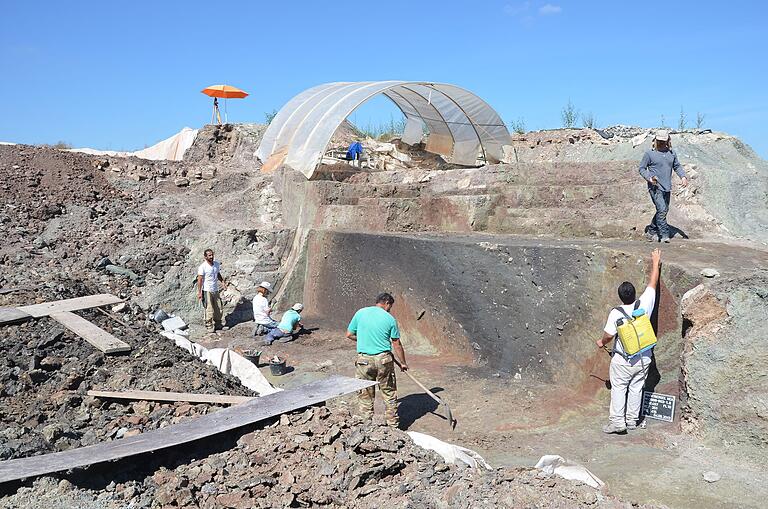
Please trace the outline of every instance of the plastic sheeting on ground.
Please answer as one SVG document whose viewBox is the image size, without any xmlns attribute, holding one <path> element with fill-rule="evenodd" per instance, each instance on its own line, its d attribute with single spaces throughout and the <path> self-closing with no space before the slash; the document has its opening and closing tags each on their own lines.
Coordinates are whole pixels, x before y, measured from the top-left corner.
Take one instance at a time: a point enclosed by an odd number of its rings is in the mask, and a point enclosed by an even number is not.
<svg viewBox="0 0 768 509">
<path fill-rule="evenodd" d="M 457 464 L 462 463 L 474 468 L 482 467 L 491 471 L 492 467 L 475 451 L 442 441 L 432 436 L 417 432 L 409 431 L 407 433 L 411 438 L 415 444 L 423 448 L 437 452 L 448 463 Z"/>
<path fill-rule="evenodd" d="M 105 151 L 88 148 L 82 148 L 70 149 L 67 151 L 85 153 L 93 155 L 103 155 L 125 157 L 129 157 L 133 156 L 149 160 L 169 160 L 178 161 L 182 160 L 185 152 L 193 144 L 199 130 L 185 127 L 178 133 L 150 147 L 137 151 L 132 152 L 118 151 Z"/>
<path fill-rule="evenodd" d="M 236 352 L 228 348 L 220 348 L 208 349 L 192 341 L 185 337 L 171 332 L 160 332 L 163 336 L 174 341 L 176 345 L 184 349 L 204 361 L 216 367 L 220 372 L 233 375 L 246 387 L 256 392 L 262 396 L 282 391 L 282 389 L 273 387 L 256 366 Z"/>
<path fill-rule="evenodd" d="M 605 483 L 583 466 L 565 459 L 558 455 L 544 455 L 535 466 L 537 468 L 548 474 L 554 474 L 567 479 L 580 481 L 594 488 L 601 489 Z"/>
</svg>

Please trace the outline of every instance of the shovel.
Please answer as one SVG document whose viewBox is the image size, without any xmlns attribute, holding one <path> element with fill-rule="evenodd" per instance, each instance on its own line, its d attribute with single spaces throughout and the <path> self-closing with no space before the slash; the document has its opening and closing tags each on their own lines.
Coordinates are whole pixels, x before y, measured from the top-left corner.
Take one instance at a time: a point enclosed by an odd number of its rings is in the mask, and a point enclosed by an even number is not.
<svg viewBox="0 0 768 509">
<path fill-rule="evenodd" d="M 452 429 L 455 429 L 457 422 L 453 416 L 450 408 L 447 403 L 437 396 L 427 388 L 407 370 L 402 372 L 404 373 L 434 400 L 440 405 L 444 405 L 447 420 Z M 394 358 L 394 361 L 397 366 L 402 368 L 402 366 L 398 359 Z"/>
</svg>

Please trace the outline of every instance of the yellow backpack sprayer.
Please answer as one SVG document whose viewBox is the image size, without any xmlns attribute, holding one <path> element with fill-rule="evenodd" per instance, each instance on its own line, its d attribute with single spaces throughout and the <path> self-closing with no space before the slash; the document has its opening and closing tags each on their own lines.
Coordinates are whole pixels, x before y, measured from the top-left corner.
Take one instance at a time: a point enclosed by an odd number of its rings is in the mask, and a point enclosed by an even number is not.
<svg viewBox="0 0 768 509">
<path fill-rule="evenodd" d="M 651 324 L 649 316 L 644 309 L 639 308 L 640 301 L 638 299 L 634 305 L 634 309 L 630 317 L 621 306 L 615 308 L 626 317 L 617 321 L 617 335 L 618 339 L 621 343 L 625 358 L 630 358 L 640 354 L 653 348 L 657 344 L 657 339 Z"/>
</svg>

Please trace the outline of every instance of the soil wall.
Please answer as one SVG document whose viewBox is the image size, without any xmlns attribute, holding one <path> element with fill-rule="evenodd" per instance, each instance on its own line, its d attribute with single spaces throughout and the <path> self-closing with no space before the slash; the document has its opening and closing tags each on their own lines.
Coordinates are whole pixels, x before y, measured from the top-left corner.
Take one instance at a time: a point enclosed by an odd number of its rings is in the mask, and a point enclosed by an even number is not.
<svg viewBox="0 0 768 509">
<path fill-rule="evenodd" d="M 526 380 L 578 384 L 597 366 L 607 365 L 608 356 L 594 347 L 594 340 L 600 337 L 608 311 L 617 304 L 616 287 L 625 280 L 633 281 L 641 289 L 645 275 L 645 262 L 627 254 L 604 249 L 593 249 L 575 244 L 539 243 L 506 237 L 474 236 L 402 236 L 323 231 L 313 231 L 309 236 L 304 286 L 306 314 L 325 318 L 328 327 L 343 328 L 358 308 L 373 304 L 376 294 L 387 290 L 397 298 L 392 314 L 399 320 L 404 345 L 410 353 L 439 356 L 472 367 L 481 375 L 518 374 Z M 666 384 L 666 389 L 677 393 L 682 326 L 679 303 L 687 281 L 680 270 L 672 266 L 663 272 L 676 284 L 661 284 L 658 310 L 652 315 L 661 339 L 656 355 L 660 373 L 653 382 Z"/>
</svg>

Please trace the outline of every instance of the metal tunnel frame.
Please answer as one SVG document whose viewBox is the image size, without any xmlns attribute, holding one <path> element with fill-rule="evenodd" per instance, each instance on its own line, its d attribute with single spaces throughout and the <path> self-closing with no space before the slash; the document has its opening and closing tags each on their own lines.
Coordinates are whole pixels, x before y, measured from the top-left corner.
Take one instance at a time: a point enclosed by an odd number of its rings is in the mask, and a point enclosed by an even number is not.
<svg viewBox="0 0 768 509">
<path fill-rule="evenodd" d="M 426 142 L 426 150 L 440 155 L 449 162 L 470 166 L 476 165 L 478 156 L 481 152 L 488 163 L 496 163 L 502 159 L 502 146 L 510 143 L 509 131 L 495 110 L 475 94 L 454 85 L 425 82 L 391 81 L 372 82 L 338 82 L 319 85 L 298 94 L 282 107 L 266 130 L 256 154 L 263 163 L 274 154 L 285 154 L 285 163 L 310 178 L 320 162 L 335 131 L 355 109 L 378 94 L 382 94 L 394 102 L 406 118 L 405 141 L 409 136 L 413 142 L 421 138 L 422 129 L 426 125 L 429 135 Z"/>
</svg>

